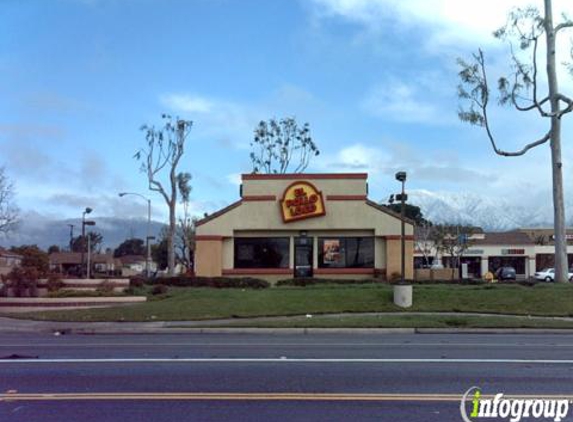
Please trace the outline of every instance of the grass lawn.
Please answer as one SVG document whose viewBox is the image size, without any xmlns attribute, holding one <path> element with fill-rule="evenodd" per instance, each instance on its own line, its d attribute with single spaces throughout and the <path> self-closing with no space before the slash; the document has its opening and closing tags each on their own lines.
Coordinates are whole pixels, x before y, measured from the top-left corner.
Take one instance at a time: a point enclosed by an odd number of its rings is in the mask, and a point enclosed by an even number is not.
<svg viewBox="0 0 573 422">
<path fill-rule="evenodd" d="M 566 321 L 532 317 L 481 316 L 451 315 L 355 315 L 333 316 L 321 315 L 308 318 L 299 316 L 277 321 L 238 321 L 223 325 L 212 324 L 208 327 L 287 328 L 556 328 L 573 328 L 573 321 Z"/>
<path fill-rule="evenodd" d="M 392 303 L 393 287 L 385 284 L 366 284 L 362 285 L 328 285 L 304 287 L 282 287 L 259 290 L 193 288 L 171 288 L 166 296 L 153 297 L 146 303 L 121 307 L 85 310 L 36 312 L 16 315 L 16 317 L 43 320 L 74 321 L 139 321 L 162 320 L 198 320 L 222 318 L 312 314 L 404 311 Z M 489 285 L 471 286 L 449 285 L 414 285 L 414 305 L 409 311 L 464 312 L 501 313 L 525 315 L 573 316 L 573 285 L 538 284 L 532 287 L 517 285 Z"/>
</svg>

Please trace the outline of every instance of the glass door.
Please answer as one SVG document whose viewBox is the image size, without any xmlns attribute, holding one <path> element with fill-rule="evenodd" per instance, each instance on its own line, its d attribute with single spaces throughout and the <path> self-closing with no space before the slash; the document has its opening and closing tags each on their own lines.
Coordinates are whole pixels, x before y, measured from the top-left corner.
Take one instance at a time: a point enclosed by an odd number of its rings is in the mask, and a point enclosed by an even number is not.
<svg viewBox="0 0 573 422">
<path fill-rule="evenodd" d="M 313 277 L 313 239 L 309 237 L 296 237 L 294 244 L 294 278 Z"/>
</svg>

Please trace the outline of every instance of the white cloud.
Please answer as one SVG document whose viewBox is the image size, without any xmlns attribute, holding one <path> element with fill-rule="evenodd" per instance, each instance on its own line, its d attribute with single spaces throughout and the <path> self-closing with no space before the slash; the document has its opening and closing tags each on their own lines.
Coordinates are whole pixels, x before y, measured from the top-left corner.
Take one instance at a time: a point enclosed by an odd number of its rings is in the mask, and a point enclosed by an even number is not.
<svg viewBox="0 0 573 422">
<path fill-rule="evenodd" d="M 315 15 L 320 18 L 340 17 L 363 25 L 369 30 L 377 32 L 384 30 L 391 22 L 397 25 L 392 29 L 407 30 L 414 28 L 420 28 L 428 32 L 425 42 L 431 47 L 442 46 L 454 46 L 459 43 L 484 45 L 493 42 L 492 31 L 503 25 L 510 10 L 515 7 L 524 7 L 532 5 L 542 8 L 542 2 L 538 0 L 534 1 L 526 0 L 483 0 L 478 3 L 470 4 L 466 1 L 454 0 L 314 0 L 315 8 Z M 573 11 L 569 0 L 554 0 L 554 16 L 559 17 L 562 12 L 569 11 L 571 15 Z"/>
<path fill-rule="evenodd" d="M 203 97 L 184 94 L 167 94 L 160 98 L 161 103 L 169 108 L 188 113 L 208 113 L 212 111 L 214 106 L 212 101 Z"/>
<path fill-rule="evenodd" d="M 228 182 L 236 186 L 240 186 L 242 182 L 241 175 L 240 173 L 233 173 L 228 175 L 227 174 L 226 178 Z"/>
<path fill-rule="evenodd" d="M 451 123 L 454 119 L 454 113 L 447 114 L 442 111 L 438 102 L 431 102 L 425 99 L 422 93 L 424 91 L 412 83 L 409 84 L 401 81 L 389 80 L 384 84 L 376 85 L 365 97 L 361 103 L 362 108 L 369 113 L 373 115 L 395 121 L 415 123 L 438 124 Z"/>
</svg>

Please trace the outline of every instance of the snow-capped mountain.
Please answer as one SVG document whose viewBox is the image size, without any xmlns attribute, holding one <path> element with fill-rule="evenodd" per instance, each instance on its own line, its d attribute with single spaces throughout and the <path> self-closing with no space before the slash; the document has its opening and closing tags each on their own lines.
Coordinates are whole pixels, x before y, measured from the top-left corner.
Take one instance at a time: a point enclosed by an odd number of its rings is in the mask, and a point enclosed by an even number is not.
<svg viewBox="0 0 573 422">
<path fill-rule="evenodd" d="M 452 223 L 469 224 L 480 227 L 489 231 L 500 231 L 513 229 L 519 227 L 552 227 L 552 203 L 549 201 L 536 204 L 515 203 L 503 198 L 490 198 L 471 193 L 434 192 L 425 190 L 415 190 L 409 192 L 409 203 L 420 207 L 425 217 L 431 221 L 438 223 Z M 568 211 L 566 215 L 572 215 Z"/>
</svg>

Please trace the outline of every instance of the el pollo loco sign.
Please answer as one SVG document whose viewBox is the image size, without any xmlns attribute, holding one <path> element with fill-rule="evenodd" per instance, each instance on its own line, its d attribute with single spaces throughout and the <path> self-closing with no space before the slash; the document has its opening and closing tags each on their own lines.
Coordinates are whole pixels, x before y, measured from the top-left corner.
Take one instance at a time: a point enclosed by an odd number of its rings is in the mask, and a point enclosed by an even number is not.
<svg viewBox="0 0 573 422">
<path fill-rule="evenodd" d="M 325 208 L 322 194 L 315 186 L 308 182 L 295 182 L 285 189 L 281 203 L 281 209 L 284 223 L 286 223 L 303 219 L 308 218 L 321 216 L 325 214 Z"/>
</svg>

